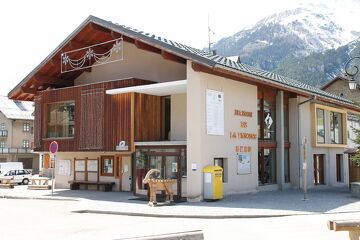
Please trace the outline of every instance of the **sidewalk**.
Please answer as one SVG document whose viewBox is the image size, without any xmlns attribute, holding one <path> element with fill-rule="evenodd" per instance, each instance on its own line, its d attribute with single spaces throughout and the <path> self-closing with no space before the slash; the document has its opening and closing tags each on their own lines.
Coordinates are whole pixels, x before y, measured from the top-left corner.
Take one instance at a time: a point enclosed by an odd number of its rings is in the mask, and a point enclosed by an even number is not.
<svg viewBox="0 0 360 240">
<path fill-rule="evenodd" d="M 74 191 L 61 189 L 55 190 L 53 197 L 50 190 L 27 190 L 25 186 L 17 186 L 13 189 L 0 189 L 0 197 L 5 198 L 51 199 L 56 200 L 64 200 L 75 201 L 71 206 L 70 211 L 81 213 L 92 213 L 115 214 L 137 216 L 176 217 L 213 218 L 269 217 L 280 216 L 319 214 L 354 212 L 360 212 L 360 199 L 351 197 L 348 188 L 325 188 L 313 189 L 309 191 L 309 200 L 303 201 L 303 196 L 302 191 L 298 190 L 270 191 L 248 194 L 227 196 L 222 200 L 210 202 L 192 203 L 183 202 L 168 206 L 149 207 L 146 201 L 136 200 L 138 198 L 131 193 L 117 192 L 110 192 L 79 190 Z"/>
</svg>

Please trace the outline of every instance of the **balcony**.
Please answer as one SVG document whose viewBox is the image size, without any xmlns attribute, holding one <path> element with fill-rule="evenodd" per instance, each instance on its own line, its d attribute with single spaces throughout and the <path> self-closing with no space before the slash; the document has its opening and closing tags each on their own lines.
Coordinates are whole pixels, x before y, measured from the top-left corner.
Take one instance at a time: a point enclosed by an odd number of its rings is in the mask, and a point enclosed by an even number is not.
<svg viewBox="0 0 360 240">
<path fill-rule="evenodd" d="M 6 130 L 0 130 L 0 137 L 7 137 L 8 135 L 8 131 Z"/>
<path fill-rule="evenodd" d="M 0 154 L 26 154 L 33 153 L 33 149 L 29 148 L 0 148 Z"/>
</svg>

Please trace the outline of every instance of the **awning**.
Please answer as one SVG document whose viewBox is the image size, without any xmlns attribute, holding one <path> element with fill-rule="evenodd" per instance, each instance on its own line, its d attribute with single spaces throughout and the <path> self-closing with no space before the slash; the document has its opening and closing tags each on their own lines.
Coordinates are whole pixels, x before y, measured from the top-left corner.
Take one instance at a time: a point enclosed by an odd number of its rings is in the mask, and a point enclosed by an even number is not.
<svg viewBox="0 0 360 240">
<path fill-rule="evenodd" d="M 186 93 L 186 88 L 187 80 L 179 80 L 177 81 L 165 82 L 138 86 L 128 87 L 115 89 L 107 90 L 106 93 L 111 95 L 118 94 L 133 92 L 146 94 L 160 96 L 164 96 L 168 95 Z"/>
</svg>

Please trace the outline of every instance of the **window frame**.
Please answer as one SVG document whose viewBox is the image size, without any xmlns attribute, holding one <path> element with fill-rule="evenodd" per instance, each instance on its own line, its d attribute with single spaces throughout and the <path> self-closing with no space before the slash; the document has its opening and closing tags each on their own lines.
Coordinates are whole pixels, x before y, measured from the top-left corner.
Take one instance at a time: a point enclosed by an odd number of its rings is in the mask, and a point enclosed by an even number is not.
<svg viewBox="0 0 360 240">
<path fill-rule="evenodd" d="M 325 144 L 326 142 L 326 122 L 325 113 L 325 109 L 320 108 L 316 108 L 316 138 L 316 142 L 319 144 Z M 319 119 L 318 110 L 322 111 L 323 122 L 322 126 L 323 126 L 324 133 L 322 137 L 323 137 L 323 142 L 319 141 L 319 126 L 318 121 Z"/>
<path fill-rule="evenodd" d="M 342 109 L 332 107 L 315 103 L 311 103 L 310 107 L 311 111 L 311 116 L 312 120 L 311 125 L 312 132 L 311 136 L 312 144 L 313 147 L 339 147 L 343 148 L 346 147 L 347 143 L 347 124 L 343 124 L 347 122 L 347 111 Z M 331 143 L 330 132 L 330 112 L 335 112 L 341 114 L 342 123 L 343 123 L 341 127 L 342 141 L 341 143 Z M 319 109 L 324 109 L 325 121 L 325 143 L 318 143 L 317 140 L 317 113 L 316 109 L 320 108 Z"/>
<path fill-rule="evenodd" d="M 101 156 L 101 175 L 104 176 L 114 176 L 115 174 L 115 156 L 109 155 L 105 155 Z M 112 161 L 112 173 L 108 173 L 104 172 L 104 163 L 106 159 L 111 159 Z"/>
<path fill-rule="evenodd" d="M 24 123 L 23 124 L 23 132 L 30 132 L 30 127 L 31 129 L 30 123 L 26 122 Z"/>
<path fill-rule="evenodd" d="M 76 104 L 75 100 L 68 100 L 64 101 L 55 102 L 47 103 L 46 106 L 45 119 L 46 127 L 45 138 L 43 139 L 74 139 L 76 134 Z M 74 109 L 73 130 L 74 132 L 72 136 L 66 136 L 62 137 L 50 136 L 49 133 L 49 114 L 50 106 L 53 105 L 57 104 L 58 105 L 63 104 L 65 103 L 73 103 Z"/>
<path fill-rule="evenodd" d="M 0 148 L 5 148 L 6 144 L 6 142 L 4 141 L 0 141 Z"/>
<path fill-rule="evenodd" d="M 28 139 L 24 139 L 23 141 L 22 148 L 26 149 L 30 148 L 30 141 Z"/>
<path fill-rule="evenodd" d="M 334 111 L 330 111 L 330 143 L 335 144 L 343 144 L 343 137 L 344 139 L 343 132 L 343 118 L 342 113 L 341 113 Z M 337 115 L 339 116 L 338 121 L 338 126 L 336 127 L 335 120 L 335 116 Z M 336 128 L 338 129 L 338 136 L 339 142 L 336 142 Z"/>
</svg>

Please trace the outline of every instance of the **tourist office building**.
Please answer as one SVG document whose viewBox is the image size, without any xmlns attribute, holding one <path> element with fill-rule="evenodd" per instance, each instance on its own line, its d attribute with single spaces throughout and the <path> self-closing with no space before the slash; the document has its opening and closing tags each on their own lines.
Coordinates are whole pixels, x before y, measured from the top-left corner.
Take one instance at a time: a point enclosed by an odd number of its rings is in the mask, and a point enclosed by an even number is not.
<svg viewBox="0 0 360 240">
<path fill-rule="evenodd" d="M 90 16 L 72 33 L 42 62 L 9 93 L 10 99 L 35 101 L 35 150 L 47 155 L 51 141 L 58 141 L 59 147 L 55 162 L 56 188 L 69 188 L 69 181 L 75 180 L 115 182 L 113 191 L 131 191 L 137 195 L 146 195 L 148 191 L 142 180 L 149 169 L 159 168 L 162 178 L 178 179 L 173 188 L 176 196 L 186 198 L 190 201 L 201 201 L 203 197 L 203 167 L 217 165 L 223 168 L 223 190 L 225 195 L 252 192 L 265 189 L 301 188 L 304 180 L 303 161 L 307 161 L 307 181 L 309 188 L 317 185 L 348 186 L 348 160 L 344 153 L 347 142 L 346 116 L 348 112 L 359 112 L 359 108 L 350 101 L 288 78 L 264 71 L 157 36 Z M 306 149 L 305 160 L 303 153 L 304 145 Z"/>
</svg>

